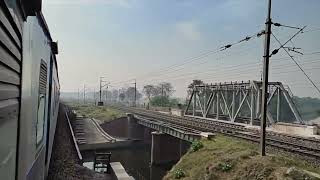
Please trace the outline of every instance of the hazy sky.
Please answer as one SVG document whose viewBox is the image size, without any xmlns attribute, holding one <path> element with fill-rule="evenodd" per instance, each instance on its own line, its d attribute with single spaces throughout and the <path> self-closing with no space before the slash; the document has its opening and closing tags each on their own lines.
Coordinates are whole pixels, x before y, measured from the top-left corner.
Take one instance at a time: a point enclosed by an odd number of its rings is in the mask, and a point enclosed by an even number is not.
<svg viewBox="0 0 320 180">
<path fill-rule="evenodd" d="M 219 53 L 215 53 L 196 59 L 190 59 L 227 44 L 236 42 L 249 35 L 253 35 L 264 29 L 264 24 L 266 17 L 267 0 L 134 0 L 43 0 L 43 12 L 51 31 L 53 38 L 59 42 L 59 52 L 58 61 L 62 91 L 77 91 L 84 83 L 92 89 L 98 87 L 98 76 L 107 76 L 106 80 L 110 81 L 114 88 L 131 85 L 130 79 L 137 78 L 138 88 L 146 84 L 156 84 L 163 81 L 171 82 L 176 90 L 175 96 L 185 97 L 187 85 L 194 79 L 203 79 L 209 83 L 248 80 L 259 80 L 261 71 L 263 51 L 263 38 L 258 38 L 236 45 L 228 50 Z M 300 27 L 307 25 L 306 32 L 297 36 L 288 46 L 301 47 L 305 55 L 293 54 L 318 86 L 320 86 L 320 54 L 309 54 L 315 52 L 320 52 L 320 0 L 279 0 L 273 2 L 272 17 L 274 22 Z M 274 56 L 271 62 L 271 81 L 281 81 L 285 84 L 288 84 L 295 95 L 320 97 L 316 91 L 286 54 L 282 52 Z M 274 34 L 283 42 L 298 30 L 293 29 L 273 27 Z M 279 48 L 278 44 L 272 39 L 272 49 Z"/>
</svg>

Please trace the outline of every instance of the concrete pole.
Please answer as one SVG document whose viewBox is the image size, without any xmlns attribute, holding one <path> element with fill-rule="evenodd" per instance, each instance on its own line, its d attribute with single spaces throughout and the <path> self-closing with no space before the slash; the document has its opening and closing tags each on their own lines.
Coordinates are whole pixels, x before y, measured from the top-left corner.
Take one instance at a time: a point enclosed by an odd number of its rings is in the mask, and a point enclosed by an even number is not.
<svg viewBox="0 0 320 180">
<path fill-rule="evenodd" d="M 263 72 L 262 91 L 262 96 L 261 115 L 261 137 L 260 144 L 261 152 L 261 156 L 265 156 L 266 155 L 265 151 L 266 135 L 266 126 L 267 110 L 268 90 L 268 79 L 269 67 L 270 47 L 271 26 L 272 25 L 271 16 L 271 0 L 269 0 L 268 7 L 268 16 L 266 22 L 265 36 L 264 55 Z"/>
</svg>

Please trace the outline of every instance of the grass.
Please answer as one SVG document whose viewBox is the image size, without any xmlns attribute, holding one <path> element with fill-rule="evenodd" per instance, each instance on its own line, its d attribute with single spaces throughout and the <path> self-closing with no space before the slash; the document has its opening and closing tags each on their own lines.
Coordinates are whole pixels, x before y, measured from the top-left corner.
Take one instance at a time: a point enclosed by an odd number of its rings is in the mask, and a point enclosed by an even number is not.
<svg viewBox="0 0 320 180">
<path fill-rule="evenodd" d="M 73 105 L 72 108 L 74 110 L 78 113 L 77 114 L 88 117 L 93 118 L 106 122 L 108 122 L 121 117 L 123 117 L 126 115 L 122 112 L 108 107 L 102 107 L 91 105 Z"/>
<path fill-rule="evenodd" d="M 302 160 L 282 154 L 274 154 L 263 157 L 260 156 L 258 152 L 257 145 L 248 142 L 219 135 L 211 141 L 207 140 L 202 140 L 203 147 L 194 153 L 190 148 L 188 153 L 182 157 L 180 161 L 168 172 L 164 179 L 177 179 L 175 175 L 177 170 L 184 173 L 184 176 L 179 178 L 186 180 L 201 180 L 230 179 L 234 180 L 261 179 L 306 179 L 304 170 L 310 171 L 316 173 L 320 173 L 320 168 L 315 168 L 309 164 Z M 289 168 L 294 169 L 291 173 L 287 173 Z"/>
</svg>

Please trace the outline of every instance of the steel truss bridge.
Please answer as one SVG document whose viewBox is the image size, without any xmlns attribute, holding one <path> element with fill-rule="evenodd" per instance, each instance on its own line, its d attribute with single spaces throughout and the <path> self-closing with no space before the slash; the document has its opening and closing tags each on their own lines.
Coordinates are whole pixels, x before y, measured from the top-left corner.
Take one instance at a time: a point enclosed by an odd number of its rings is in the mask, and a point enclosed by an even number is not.
<svg viewBox="0 0 320 180">
<path fill-rule="evenodd" d="M 247 82 L 241 82 L 221 83 L 200 85 L 196 85 L 190 88 L 188 102 L 185 112 L 185 116 L 228 121 L 253 125 L 259 125 L 261 116 L 262 90 L 262 81 L 249 81 Z M 268 98 L 267 105 L 268 103 L 267 113 L 268 125 L 278 122 L 292 122 L 304 124 L 304 123 L 293 101 L 293 96 L 288 86 L 286 89 L 281 82 L 269 82 L 268 87 Z"/>
<path fill-rule="evenodd" d="M 181 138 L 180 136 L 191 135 L 197 138 L 200 132 L 207 132 L 218 133 L 237 138 L 246 140 L 257 143 L 260 143 L 260 130 L 255 128 L 248 128 L 248 124 L 255 125 L 260 125 L 261 110 L 259 105 L 261 105 L 262 83 L 258 81 L 249 81 L 247 82 L 240 82 L 199 85 L 192 87 L 189 92 L 188 102 L 184 116 L 176 116 L 140 108 L 120 106 L 111 106 L 114 108 L 128 113 L 132 113 L 138 120 L 139 124 L 170 135 Z M 280 121 L 291 122 L 304 123 L 293 101 L 293 96 L 289 88 L 284 86 L 281 82 L 270 82 L 268 86 L 268 109 L 267 116 L 269 125 Z M 266 141 L 267 146 L 302 155 L 308 158 L 312 158 L 317 163 L 319 163 L 320 155 L 320 140 L 316 139 L 268 131 Z"/>
<path fill-rule="evenodd" d="M 247 125 L 239 123 L 232 123 L 230 122 L 212 119 L 206 119 L 198 117 L 188 117 L 182 116 L 182 117 L 165 114 L 158 112 L 150 110 L 146 110 L 141 108 L 127 107 L 123 106 L 111 106 L 111 107 L 127 113 L 132 113 L 134 117 L 142 121 L 148 120 L 148 125 L 137 122 L 141 125 L 149 127 L 153 129 L 179 138 L 181 139 L 180 135 L 186 136 L 184 135 L 188 134 L 195 137 L 201 132 L 207 132 L 218 133 L 237 138 L 249 141 L 256 143 L 260 143 L 260 131 L 257 129 L 253 129 L 247 128 Z M 285 151 L 291 152 L 309 158 L 313 159 L 312 162 L 320 163 L 319 161 L 320 157 L 320 139 L 309 138 L 273 132 L 267 132 L 267 136 L 266 143 L 268 147 L 276 148 Z M 177 136 L 177 131 L 180 131 L 179 135 Z M 171 131 L 176 131 L 173 135 Z M 191 139 L 184 139 L 188 141 Z"/>
</svg>

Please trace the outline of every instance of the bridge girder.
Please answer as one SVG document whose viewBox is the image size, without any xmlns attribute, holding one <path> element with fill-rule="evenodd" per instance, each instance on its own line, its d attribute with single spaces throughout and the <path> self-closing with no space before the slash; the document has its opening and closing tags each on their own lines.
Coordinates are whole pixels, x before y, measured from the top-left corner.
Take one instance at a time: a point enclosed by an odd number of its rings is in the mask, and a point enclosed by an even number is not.
<svg viewBox="0 0 320 180">
<path fill-rule="evenodd" d="M 199 117 L 213 119 L 230 121 L 254 125 L 259 125 L 261 116 L 261 103 L 262 85 L 261 81 L 249 81 L 245 82 L 240 82 L 222 83 L 199 85 L 193 86 L 190 90 L 190 95 L 185 113 L 185 116 Z M 268 87 L 268 106 L 267 113 L 268 125 L 283 121 L 286 122 L 293 122 L 304 123 L 292 99 L 293 96 L 289 88 L 285 88 L 281 82 L 269 82 Z"/>
</svg>

